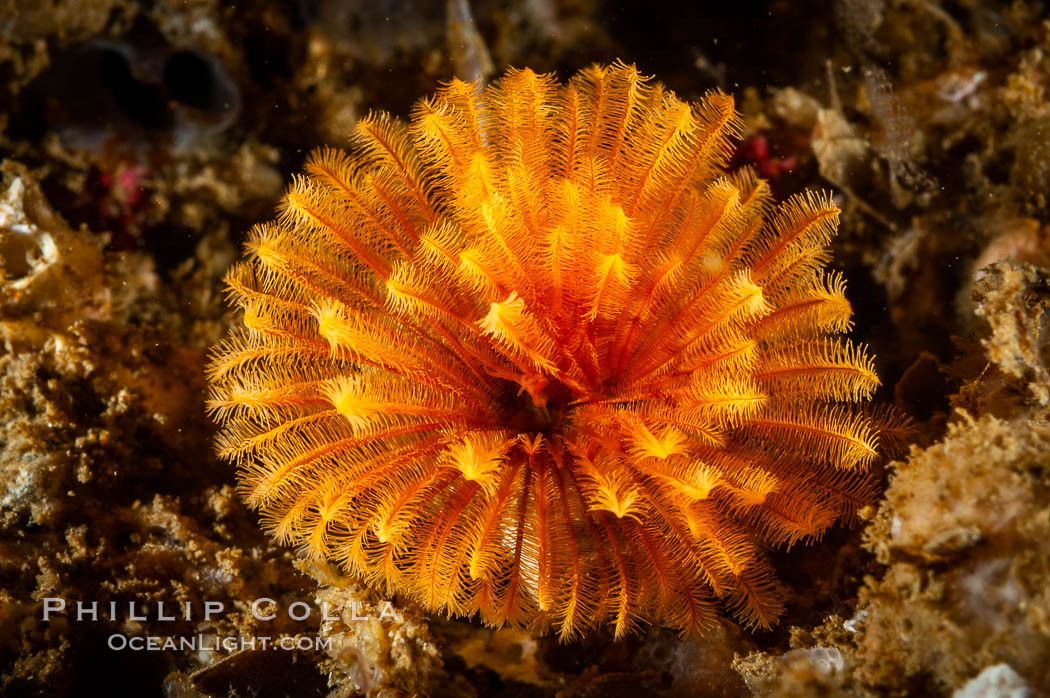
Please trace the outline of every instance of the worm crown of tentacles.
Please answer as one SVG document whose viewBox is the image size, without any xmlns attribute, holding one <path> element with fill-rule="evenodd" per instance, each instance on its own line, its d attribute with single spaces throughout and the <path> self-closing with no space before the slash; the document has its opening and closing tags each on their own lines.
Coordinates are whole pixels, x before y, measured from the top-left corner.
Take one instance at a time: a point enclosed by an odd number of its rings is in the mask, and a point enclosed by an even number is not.
<svg viewBox="0 0 1050 698">
<path fill-rule="evenodd" d="M 648 623 L 665 623 L 688 635 L 712 626 L 721 607 L 749 625 L 769 626 L 782 610 L 781 594 L 763 549 L 813 539 L 872 496 L 866 467 L 876 454 L 875 431 L 857 407 L 879 384 L 865 350 L 839 338 L 852 316 L 841 276 L 825 271 L 838 213 L 825 194 L 804 193 L 776 206 L 765 183 L 747 172 L 724 172 L 741 125 L 730 97 L 717 91 L 689 104 L 624 64 L 586 68 L 563 86 L 551 76 L 513 70 L 489 88 L 455 80 L 416 107 L 407 125 L 382 113 L 359 121 L 349 153 L 327 149 L 316 152 L 288 190 L 277 221 L 254 228 L 244 260 L 228 273 L 229 295 L 244 317 L 210 363 L 211 407 L 222 427 L 218 448 L 238 466 L 241 492 L 275 538 L 434 610 L 573 637 L 608 623 L 618 637 Z"/>
</svg>

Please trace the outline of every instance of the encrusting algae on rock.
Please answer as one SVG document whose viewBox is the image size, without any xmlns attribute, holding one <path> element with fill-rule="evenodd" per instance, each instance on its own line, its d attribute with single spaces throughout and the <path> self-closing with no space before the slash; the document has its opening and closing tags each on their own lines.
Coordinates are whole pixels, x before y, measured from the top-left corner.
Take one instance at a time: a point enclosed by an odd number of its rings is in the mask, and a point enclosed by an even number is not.
<svg viewBox="0 0 1050 698">
<path fill-rule="evenodd" d="M 1045 583 L 1050 557 L 1050 416 L 1043 398 L 1050 387 L 1046 313 L 1050 300 L 1047 272 L 1035 266 L 1001 262 L 982 269 L 974 289 L 974 313 L 986 323 L 980 344 L 983 356 L 974 364 L 979 373 L 952 398 L 957 410 L 942 439 L 924 449 L 913 445 L 907 459 L 890 465 L 892 475 L 882 502 L 864 533 L 866 545 L 884 569 L 864 581 L 852 619 L 831 616 L 819 627 L 792 631 L 793 650 L 776 659 L 760 652 L 737 660 L 737 667 L 756 696 L 837 695 L 862 697 L 888 695 L 1045 695 L 1050 689 L 1050 676 L 1045 669 L 1050 658 L 1050 590 Z M 837 670 L 825 672 L 815 659 L 823 655 L 837 657 Z"/>
<path fill-rule="evenodd" d="M 775 206 L 765 182 L 746 172 L 724 173 L 740 125 L 730 97 L 717 91 L 688 104 L 623 63 L 584 69 L 564 86 L 529 70 L 511 71 L 489 89 L 455 80 L 419 105 L 407 125 L 381 114 L 358 122 L 351 154 L 321 149 L 289 189 L 278 221 L 255 228 L 244 260 L 228 273 L 230 296 L 245 318 L 212 358 L 210 408 L 222 426 L 220 452 L 239 466 L 241 491 L 275 537 L 434 610 L 574 637 L 609 623 L 618 637 L 655 621 L 689 634 L 711 628 L 722 605 L 748 625 L 769 627 L 782 611 L 781 593 L 761 547 L 812 540 L 871 500 L 877 438 L 870 420 L 856 407 L 880 385 L 865 350 L 839 338 L 852 324 L 842 276 L 825 271 L 839 214 L 826 196 L 806 192 Z"/>
<path fill-rule="evenodd" d="M 191 637 L 199 651 L 158 651 L 164 662 L 135 664 L 149 679 L 121 676 L 111 695 L 147 695 L 157 690 L 184 696 L 310 692 L 334 675 L 347 696 L 356 684 L 423 695 L 440 667 L 425 621 L 401 609 L 367 623 L 321 622 L 322 601 L 350 609 L 374 598 L 317 567 L 302 566 L 322 587 L 295 571 L 288 552 L 276 548 L 261 535 L 208 455 L 212 443 L 203 404 L 203 361 L 221 310 L 211 293 L 229 260 L 207 246 L 199 266 L 174 294 L 143 254 L 105 251 L 105 236 L 70 226 L 51 206 L 33 172 L 11 161 L 0 165 L 0 379 L 0 504 L 0 658 L 0 695 L 81 695 L 115 676 L 130 650 L 113 650 L 109 642 L 170 644 Z M 332 640 L 317 654 L 222 647 L 217 638 L 296 638 L 313 630 Z M 279 600 L 283 612 L 293 603 L 317 606 L 303 623 L 286 613 L 256 613 L 253 604 L 260 598 Z M 200 611 L 206 602 L 223 608 L 209 619 Z M 195 324 L 177 314 L 195 302 Z M 351 669 L 367 665 L 367 681 Z"/>
</svg>

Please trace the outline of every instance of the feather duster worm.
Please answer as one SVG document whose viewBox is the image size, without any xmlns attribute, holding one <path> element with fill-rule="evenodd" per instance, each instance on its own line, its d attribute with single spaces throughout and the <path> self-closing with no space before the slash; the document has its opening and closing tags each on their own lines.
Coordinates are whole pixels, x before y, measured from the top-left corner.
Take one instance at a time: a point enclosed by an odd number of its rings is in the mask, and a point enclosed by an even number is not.
<svg viewBox="0 0 1050 698">
<path fill-rule="evenodd" d="M 490 88 L 454 81 L 417 106 L 408 125 L 379 114 L 358 123 L 351 152 L 317 151 L 287 192 L 278 221 L 255 228 L 246 259 L 227 274 L 231 298 L 245 318 L 212 358 L 212 410 L 221 424 L 220 452 L 238 465 L 241 490 L 275 538 L 415 600 L 428 609 L 574 636 L 610 623 L 617 637 L 655 621 L 689 634 L 711 627 L 721 606 L 749 625 L 769 626 L 782 610 L 782 598 L 762 548 L 813 539 L 871 497 L 865 467 L 877 453 L 874 430 L 853 406 L 879 385 L 870 357 L 838 336 L 851 325 L 842 277 L 825 271 L 838 213 L 825 195 L 805 193 L 775 207 L 764 182 L 747 173 L 723 172 L 741 127 L 730 96 L 717 92 L 687 104 L 628 65 L 584 69 L 565 86 L 528 70 L 512 71 Z"/>
</svg>

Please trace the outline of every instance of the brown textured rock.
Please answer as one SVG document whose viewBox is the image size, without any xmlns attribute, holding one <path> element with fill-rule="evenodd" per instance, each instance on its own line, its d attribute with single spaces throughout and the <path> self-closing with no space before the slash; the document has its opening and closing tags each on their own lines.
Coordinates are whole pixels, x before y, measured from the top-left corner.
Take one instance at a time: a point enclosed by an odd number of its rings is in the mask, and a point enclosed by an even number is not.
<svg viewBox="0 0 1050 698">
<path fill-rule="evenodd" d="M 366 587 L 342 575 L 335 567 L 322 563 L 308 565 L 300 563 L 301 567 L 315 578 L 321 586 L 315 595 L 315 603 L 324 616 L 319 635 L 330 643 L 326 649 L 327 659 L 321 664 L 331 677 L 331 685 L 340 687 L 329 694 L 330 698 L 350 698 L 361 693 L 368 695 L 432 695 L 444 674 L 440 653 L 422 614 L 417 609 L 398 606 Z"/>
<path fill-rule="evenodd" d="M 1026 385 L 1038 407 L 1046 407 L 1050 402 L 1050 371 L 1048 365 L 1050 338 L 1047 311 L 1050 306 L 1050 273 L 1045 269 L 1029 265 L 999 263 L 980 270 L 976 276 L 975 296 L 977 300 L 976 315 L 987 322 L 991 335 L 981 341 L 989 360 L 995 363 L 1003 374 Z"/>
<path fill-rule="evenodd" d="M 1049 291 L 1045 269 L 1004 262 L 987 267 L 977 279 L 974 296 L 976 313 L 987 325 L 981 344 L 986 357 L 981 374 L 966 385 L 954 401 L 984 413 L 976 417 L 959 407 L 942 440 L 924 449 L 914 447 L 905 462 L 896 463 L 884 499 L 865 533 L 866 545 L 886 569 L 868 579 L 859 594 L 859 607 L 851 620 L 832 617 L 813 631 L 796 630 L 791 642 L 809 655 L 753 656 L 739 660 L 736 665 L 756 693 L 781 696 L 816 695 L 950 694 L 993 665 L 1006 664 L 1032 691 L 1050 692 L 1050 679 L 1044 669 L 1050 662 L 1050 431 L 1046 401 L 1048 387 L 1046 317 L 1044 313 Z M 821 671 L 813 652 L 839 652 L 844 671 Z"/>
<path fill-rule="evenodd" d="M 34 178 L 26 169 L 7 163 L 0 191 L 0 438 L 0 694 L 79 694 L 106 676 L 123 653 L 107 651 L 107 636 L 151 637 L 280 635 L 308 630 L 310 626 L 260 622 L 248 611 L 252 600 L 263 595 L 293 601 L 304 586 L 259 535 L 211 459 L 209 434 L 203 415 L 200 371 L 207 333 L 199 323 L 217 323 L 218 307 L 210 294 L 189 291 L 215 282 L 203 269 L 186 273 L 185 298 L 164 287 L 144 255 L 104 253 L 105 240 L 85 229 L 74 231 L 50 209 Z M 188 672 L 226 658 L 226 651 L 141 653 L 133 669 L 122 673 L 120 693 L 154 690 L 172 668 Z M 161 621 L 156 610 L 159 602 L 181 609 L 188 602 L 196 611 L 192 620 Z M 195 295 L 198 323 L 180 323 L 171 309 Z M 78 601 L 100 603 L 98 620 L 78 619 L 73 609 Z M 43 621 L 44 598 L 64 598 L 68 611 Z M 224 613 L 211 621 L 201 621 L 203 602 L 223 603 Z M 146 620 L 131 619 L 130 601 Z M 111 601 L 122 610 L 108 619 Z"/>
</svg>

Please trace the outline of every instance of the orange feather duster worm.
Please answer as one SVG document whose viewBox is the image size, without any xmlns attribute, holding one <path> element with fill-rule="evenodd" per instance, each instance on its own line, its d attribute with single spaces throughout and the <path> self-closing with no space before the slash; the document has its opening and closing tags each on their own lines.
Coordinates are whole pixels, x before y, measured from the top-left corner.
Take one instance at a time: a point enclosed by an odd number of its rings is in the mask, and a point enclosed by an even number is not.
<svg viewBox="0 0 1050 698">
<path fill-rule="evenodd" d="M 431 609 L 573 637 L 608 623 L 619 637 L 647 623 L 666 623 L 686 635 L 709 628 L 723 606 L 749 625 L 769 626 L 782 610 L 782 599 L 763 548 L 810 540 L 869 500 L 872 488 L 865 470 L 877 451 L 874 429 L 855 407 L 879 385 L 870 357 L 838 336 L 851 325 L 842 277 L 825 271 L 838 213 L 826 196 L 808 193 L 774 206 L 765 183 L 750 174 L 723 172 L 741 126 L 730 96 L 717 92 L 689 104 L 620 63 L 581 71 L 565 85 L 527 70 L 510 72 L 488 89 L 456 80 L 417 106 L 408 125 L 381 114 L 359 122 L 350 153 L 319 150 L 288 190 L 278 221 L 255 228 L 246 259 L 228 273 L 230 296 L 245 318 L 212 358 L 210 407 L 221 424 L 220 452 L 238 465 L 242 493 L 275 537 Z"/>
</svg>

